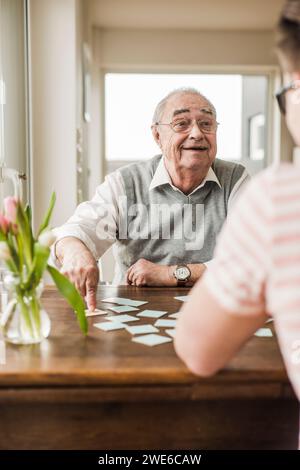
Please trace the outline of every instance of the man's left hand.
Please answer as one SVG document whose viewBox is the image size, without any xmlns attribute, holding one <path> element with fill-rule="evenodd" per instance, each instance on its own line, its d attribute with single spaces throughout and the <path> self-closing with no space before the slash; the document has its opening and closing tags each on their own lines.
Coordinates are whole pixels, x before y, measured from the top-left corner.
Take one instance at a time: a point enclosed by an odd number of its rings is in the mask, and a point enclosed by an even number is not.
<svg viewBox="0 0 300 470">
<path fill-rule="evenodd" d="M 144 259 L 140 259 L 135 263 L 127 270 L 126 275 L 126 280 L 127 284 L 138 286 L 176 286 L 177 282 L 172 273 L 173 271 L 171 266 L 162 265 L 156 264 Z"/>
</svg>

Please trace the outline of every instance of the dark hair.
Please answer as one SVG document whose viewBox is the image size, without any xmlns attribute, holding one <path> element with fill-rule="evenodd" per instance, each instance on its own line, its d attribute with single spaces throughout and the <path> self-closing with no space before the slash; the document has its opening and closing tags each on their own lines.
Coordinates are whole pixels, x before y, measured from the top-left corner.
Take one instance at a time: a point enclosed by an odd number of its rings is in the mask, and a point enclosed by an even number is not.
<svg viewBox="0 0 300 470">
<path fill-rule="evenodd" d="M 288 71 L 300 70 L 300 0 L 288 0 L 285 5 L 282 11 L 277 28 L 277 38 L 276 45 L 280 60 Z"/>
</svg>

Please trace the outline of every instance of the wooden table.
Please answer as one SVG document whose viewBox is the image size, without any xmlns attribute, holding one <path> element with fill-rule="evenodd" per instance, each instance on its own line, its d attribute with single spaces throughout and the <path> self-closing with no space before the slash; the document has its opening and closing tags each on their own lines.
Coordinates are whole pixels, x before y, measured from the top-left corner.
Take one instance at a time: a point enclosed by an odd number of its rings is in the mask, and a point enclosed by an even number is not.
<svg viewBox="0 0 300 470">
<path fill-rule="evenodd" d="M 81 334 L 72 311 L 54 288 L 47 288 L 44 294 L 44 305 L 52 320 L 51 336 L 40 345 L 28 346 L 7 345 L 7 364 L 0 367 L 0 449 L 9 449 L 230 449 L 288 449 L 297 447 L 299 417 L 298 404 L 289 384 L 275 338 L 253 338 L 227 368 L 212 378 L 202 379 L 192 375 L 175 355 L 172 342 L 151 348 L 131 341 L 131 335 L 125 331 L 103 332 L 91 325 L 97 321 L 102 321 L 101 317 L 89 318 L 89 334 L 86 338 Z M 115 296 L 148 300 L 147 308 L 176 312 L 182 304 L 173 297 L 186 294 L 188 290 L 181 288 L 175 289 L 100 286 L 98 292 L 99 308 L 105 307 L 99 302 L 101 298 Z"/>
</svg>

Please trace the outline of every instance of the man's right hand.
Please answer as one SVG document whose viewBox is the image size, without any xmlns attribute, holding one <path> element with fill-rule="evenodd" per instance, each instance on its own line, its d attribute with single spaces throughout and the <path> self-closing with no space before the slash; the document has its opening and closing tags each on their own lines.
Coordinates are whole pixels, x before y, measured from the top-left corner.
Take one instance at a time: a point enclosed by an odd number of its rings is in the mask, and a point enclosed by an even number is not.
<svg viewBox="0 0 300 470">
<path fill-rule="evenodd" d="M 55 248 L 56 255 L 62 265 L 61 270 L 62 274 L 66 275 L 75 286 L 86 301 L 88 309 L 93 311 L 96 307 L 96 295 L 99 276 L 99 271 L 98 266 L 94 257 L 90 251 L 79 239 L 72 237 L 67 237 L 58 241 Z"/>
</svg>

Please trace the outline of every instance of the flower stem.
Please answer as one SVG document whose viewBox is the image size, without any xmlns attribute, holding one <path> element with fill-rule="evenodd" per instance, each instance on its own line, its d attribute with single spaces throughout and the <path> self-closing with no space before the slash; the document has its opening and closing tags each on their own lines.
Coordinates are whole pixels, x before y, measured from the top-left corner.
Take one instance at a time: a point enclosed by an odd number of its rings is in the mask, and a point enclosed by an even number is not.
<svg viewBox="0 0 300 470">
<path fill-rule="evenodd" d="M 23 316 L 28 329 L 29 330 L 32 337 L 36 336 L 33 328 L 31 316 L 27 306 L 24 301 L 23 298 L 22 294 L 19 293 L 17 296 L 18 301 L 20 305 L 22 314 Z"/>
</svg>

